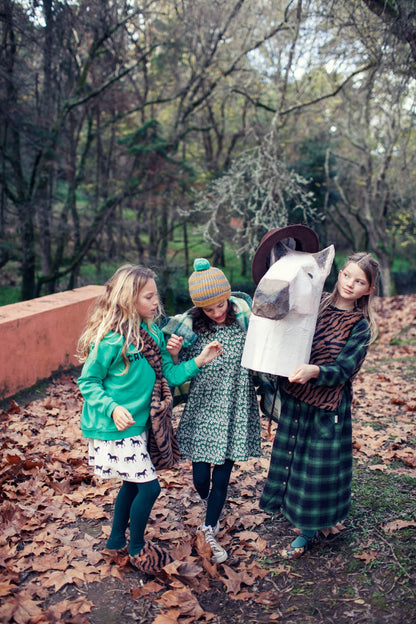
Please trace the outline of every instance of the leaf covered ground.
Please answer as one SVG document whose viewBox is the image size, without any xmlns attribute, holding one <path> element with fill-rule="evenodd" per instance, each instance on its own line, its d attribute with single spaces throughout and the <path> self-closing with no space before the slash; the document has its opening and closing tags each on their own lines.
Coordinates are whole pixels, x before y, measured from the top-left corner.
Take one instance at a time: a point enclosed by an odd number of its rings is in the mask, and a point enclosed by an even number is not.
<svg viewBox="0 0 416 624">
<path fill-rule="evenodd" d="M 354 429 L 355 472 L 351 513 L 344 523 L 332 528 L 306 556 L 290 564 L 280 559 L 277 551 L 294 537 L 289 523 L 279 515 L 273 517 L 258 510 L 258 502 L 269 463 L 271 444 L 264 419 L 262 457 L 245 463 L 235 468 L 218 539 L 231 555 L 223 565 L 211 565 L 204 547 L 194 536 L 202 515 L 192 484 L 189 463 L 183 462 L 177 470 L 160 473 L 162 492 L 154 508 L 147 536 L 168 548 L 176 557 L 160 578 L 147 577 L 133 570 L 125 557 L 114 558 L 103 548 L 110 529 L 112 506 L 119 484 L 114 481 L 103 482 L 94 477 L 86 463 L 87 447 L 78 430 L 81 399 L 73 375 L 64 375 L 50 382 L 42 394 L 31 399 L 27 394 L 6 403 L 0 413 L 1 428 L 0 483 L 0 621 L 18 624 L 70 623 L 77 624 L 149 623 L 156 624 L 282 622 L 289 624 L 318 624 L 409 623 L 416 620 L 416 500 L 414 494 L 416 479 L 416 295 L 377 300 L 377 311 L 380 333 L 355 384 Z"/>
</svg>

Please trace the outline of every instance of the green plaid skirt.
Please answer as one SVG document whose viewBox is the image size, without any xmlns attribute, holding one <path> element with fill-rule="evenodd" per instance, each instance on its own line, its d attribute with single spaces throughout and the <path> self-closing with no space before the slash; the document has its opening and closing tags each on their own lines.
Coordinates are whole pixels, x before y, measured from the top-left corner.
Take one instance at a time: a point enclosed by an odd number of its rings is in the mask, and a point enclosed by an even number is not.
<svg viewBox="0 0 416 624">
<path fill-rule="evenodd" d="M 350 388 L 346 387 L 342 401 L 337 412 L 329 412 L 317 409 L 282 392 L 282 407 L 273 447 L 268 475 L 260 501 L 260 507 L 266 511 L 275 513 L 279 511 L 297 528 L 316 530 L 330 527 L 346 518 L 350 505 L 352 472 L 352 451 L 351 394 Z"/>
</svg>

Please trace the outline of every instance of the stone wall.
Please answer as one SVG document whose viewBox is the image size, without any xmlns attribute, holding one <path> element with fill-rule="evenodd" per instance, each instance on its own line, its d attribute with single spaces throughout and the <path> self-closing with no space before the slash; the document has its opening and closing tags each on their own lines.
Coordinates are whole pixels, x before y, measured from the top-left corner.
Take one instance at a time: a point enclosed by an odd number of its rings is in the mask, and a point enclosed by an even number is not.
<svg viewBox="0 0 416 624">
<path fill-rule="evenodd" d="M 103 286 L 88 286 L 0 307 L 0 399 L 9 398 L 19 391 L 33 386 L 36 382 L 49 377 L 54 373 L 79 364 L 75 356 L 77 342 L 85 324 L 89 309 L 103 290 Z"/>
</svg>

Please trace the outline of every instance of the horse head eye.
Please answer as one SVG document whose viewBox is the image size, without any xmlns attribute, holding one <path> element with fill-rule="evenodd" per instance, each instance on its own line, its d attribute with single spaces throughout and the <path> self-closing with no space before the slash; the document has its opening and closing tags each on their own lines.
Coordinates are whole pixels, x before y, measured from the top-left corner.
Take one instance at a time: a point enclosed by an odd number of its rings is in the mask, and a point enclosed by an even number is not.
<svg viewBox="0 0 416 624">
<path fill-rule="evenodd" d="M 313 274 L 309 272 L 308 273 L 307 275 L 312 279 L 313 279 Z"/>
</svg>

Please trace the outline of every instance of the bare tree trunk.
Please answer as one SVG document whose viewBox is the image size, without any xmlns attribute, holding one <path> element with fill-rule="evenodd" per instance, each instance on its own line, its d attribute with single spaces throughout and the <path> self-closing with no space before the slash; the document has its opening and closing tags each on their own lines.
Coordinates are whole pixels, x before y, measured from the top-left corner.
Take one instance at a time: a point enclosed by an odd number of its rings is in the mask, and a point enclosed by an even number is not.
<svg viewBox="0 0 416 624">
<path fill-rule="evenodd" d="M 214 247 L 214 251 L 213 264 L 215 266 L 220 266 L 225 267 L 225 263 L 224 244 L 222 243 L 217 246 Z"/>
<path fill-rule="evenodd" d="M 244 251 L 241 255 L 241 272 L 243 277 L 245 277 L 247 276 L 248 268 L 248 254 L 245 252 Z"/>
<path fill-rule="evenodd" d="M 380 266 L 381 290 L 380 295 L 387 297 L 394 295 L 391 267 L 388 259 L 385 264 L 380 258 Z"/>
<path fill-rule="evenodd" d="M 30 205 L 24 204 L 18 205 L 20 225 L 20 237 L 22 246 L 21 275 L 22 279 L 21 284 L 21 300 L 33 299 L 35 291 L 35 246 L 34 225 L 33 212 Z"/>
<path fill-rule="evenodd" d="M 159 240 L 159 251 L 158 256 L 163 263 L 167 262 L 166 261 L 168 247 L 169 229 L 169 210 L 167 197 L 162 197 L 160 212 Z"/>
<path fill-rule="evenodd" d="M 39 231 L 41 239 L 40 254 L 41 272 L 45 275 L 51 274 L 52 262 L 51 256 L 52 250 L 51 231 L 52 198 L 54 165 L 50 157 L 45 157 L 40 172 L 39 180 L 34 197 L 37 207 L 39 226 Z M 43 87 L 39 105 L 39 124 L 47 137 L 53 116 L 53 104 L 54 100 L 52 74 L 52 60 L 54 40 L 54 26 L 52 0 L 43 0 L 42 5 L 45 22 L 43 52 Z M 53 292 L 54 284 L 50 282 L 48 292 Z"/>
</svg>

